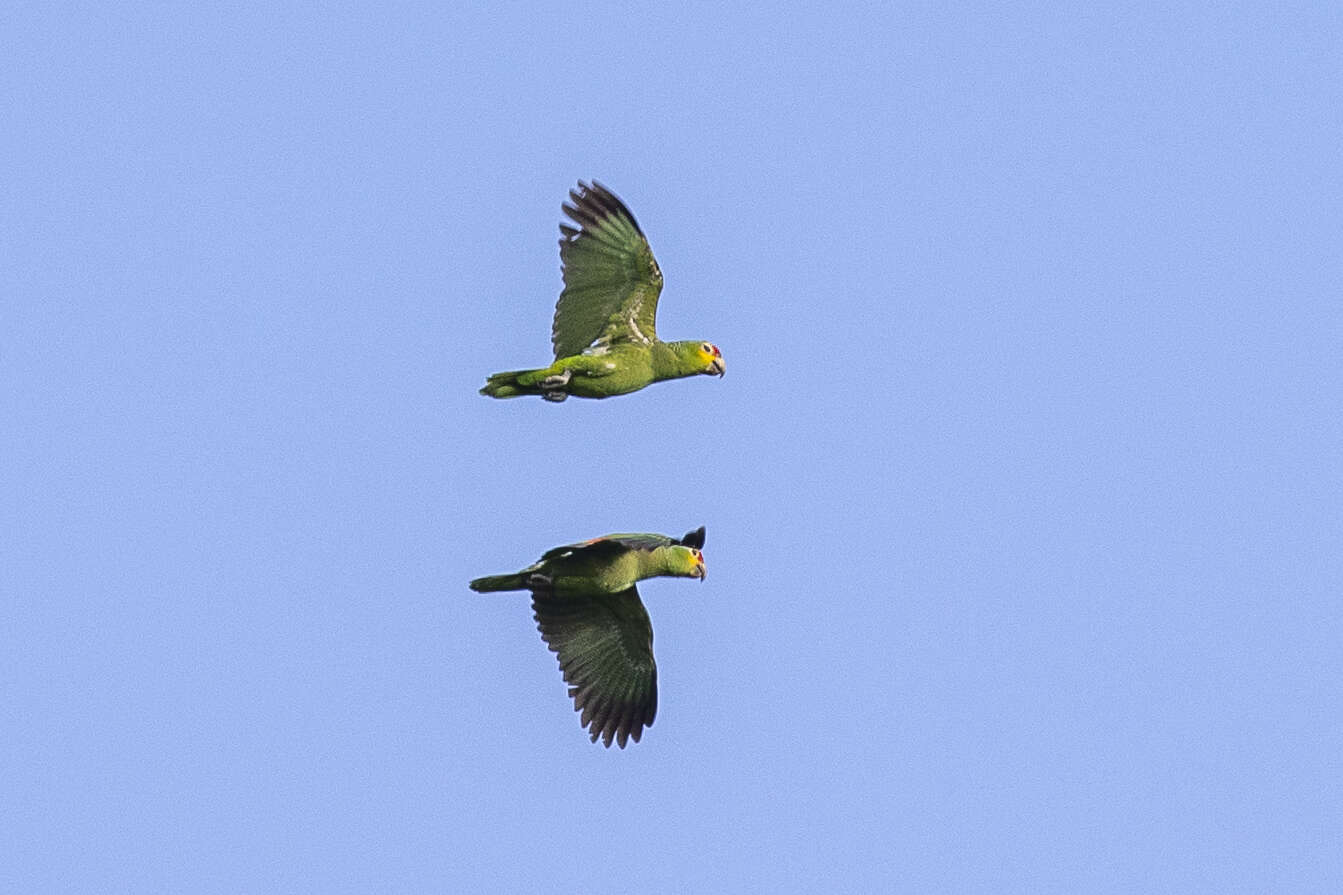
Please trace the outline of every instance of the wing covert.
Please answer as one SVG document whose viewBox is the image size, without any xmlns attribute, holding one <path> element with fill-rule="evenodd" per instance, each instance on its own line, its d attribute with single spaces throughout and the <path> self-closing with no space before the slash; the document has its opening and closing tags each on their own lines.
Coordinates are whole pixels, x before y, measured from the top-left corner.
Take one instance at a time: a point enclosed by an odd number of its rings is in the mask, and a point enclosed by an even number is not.
<svg viewBox="0 0 1343 895">
<path fill-rule="evenodd" d="M 679 543 L 665 535 L 650 533 L 619 533 L 605 535 L 584 541 L 552 548 L 544 553 L 540 559 L 545 560 L 576 553 L 591 555 L 613 556 L 629 549 L 650 550 Z"/>
</svg>

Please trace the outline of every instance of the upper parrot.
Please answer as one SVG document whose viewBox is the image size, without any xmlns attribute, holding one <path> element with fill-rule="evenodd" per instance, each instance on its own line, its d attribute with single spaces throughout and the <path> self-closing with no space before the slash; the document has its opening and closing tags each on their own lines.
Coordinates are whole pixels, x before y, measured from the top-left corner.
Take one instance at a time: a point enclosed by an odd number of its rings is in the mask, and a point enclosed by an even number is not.
<svg viewBox="0 0 1343 895">
<path fill-rule="evenodd" d="M 614 739 L 623 750 L 629 738 L 639 742 L 643 728 L 653 724 L 657 703 L 656 676 L 650 619 L 640 600 L 635 583 L 648 577 L 667 576 L 706 578 L 702 550 L 706 530 L 702 527 L 677 540 L 660 534 L 613 534 L 548 550 L 537 562 L 517 573 L 477 578 L 469 586 L 479 592 L 531 589 L 534 615 L 544 640 L 557 657 L 583 726 L 589 729 L 593 743 L 600 737 L 608 748 Z"/>
<path fill-rule="evenodd" d="M 555 361 L 547 368 L 501 372 L 490 375 L 480 394 L 497 398 L 536 395 L 557 403 L 569 397 L 602 398 L 638 391 L 653 382 L 699 374 L 724 375 L 725 364 L 719 349 L 708 341 L 662 342 L 656 335 L 655 316 L 663 278 L 648 242 L 625 204 L 599 183 L 579 183 L 562 210 L 579 228 L 562 223 L 560 245 L 564 288 L 556 304 L 552 332 Z"/>
</svg>

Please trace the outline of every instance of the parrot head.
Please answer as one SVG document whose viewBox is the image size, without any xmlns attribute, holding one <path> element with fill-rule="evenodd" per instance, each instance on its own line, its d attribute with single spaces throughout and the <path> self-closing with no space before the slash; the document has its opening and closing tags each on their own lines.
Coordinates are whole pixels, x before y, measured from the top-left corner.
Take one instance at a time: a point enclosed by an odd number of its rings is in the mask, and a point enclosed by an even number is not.
<svg viewBox="0 0 1343 895">
<path fill-rule="evenodd" d="M 704 366 L 701 372 L 707 375 L 717 375 L 721 378 L 725 373 L 725 363 L 720 350 L 717 346 L 709 342 L 703 342 L 698 347 L 698 355 Z"/>
<path fill-rule="evenodd" d="M 679 545 L 668 548 L 671 552 L 670 565 L 672 574 L 678 577 L 688 577 L 699 578 L 702 582 L 706 576 L 706 572 L 703 554 L 698 548 Z"/>
</svg>

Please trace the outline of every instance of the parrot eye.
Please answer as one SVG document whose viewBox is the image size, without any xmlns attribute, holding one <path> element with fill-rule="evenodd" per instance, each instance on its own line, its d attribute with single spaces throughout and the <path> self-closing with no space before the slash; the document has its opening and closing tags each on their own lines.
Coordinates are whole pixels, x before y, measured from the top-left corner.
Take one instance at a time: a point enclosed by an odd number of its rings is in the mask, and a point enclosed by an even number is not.
<svg viewBox="0 0 1343 895">
<path fill-rule="evenodd" d="M 707 354 L 715 354 L 714 346 L 709 343 L 704 343 L 701 347 L 702 351 Z"/>
</svg>

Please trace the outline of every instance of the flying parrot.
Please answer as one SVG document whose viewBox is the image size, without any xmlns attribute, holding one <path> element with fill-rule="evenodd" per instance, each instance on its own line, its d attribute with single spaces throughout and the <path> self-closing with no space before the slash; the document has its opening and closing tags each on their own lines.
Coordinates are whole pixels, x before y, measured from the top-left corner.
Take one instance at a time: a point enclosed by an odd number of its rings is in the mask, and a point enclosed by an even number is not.
<svg viewBox="0 0 1343 895">
<path fill-rule="evenodd" d="M 639 597 L 635 582 L 652 577 L 665 576 L 706 578 L 702 549 L 706 530 L 702 526 L 677 540 L 661 534 L 613 534 L 549 550 L 535 563 L 517 573 L 482 577 L 469 582 L 476 592 L 531 590 L 533 613 L 544 642 L 555 653 L 583 727 L 588 728 L 593 743 L 600 737 L 608 749 L 614 739 L 623 750 L 629 738 L 639 742 L 643 729 L 653 723 L 657 705 L 656 670 L 652 649 L 653 634 L 650 619 Z"/>
<path fill-rule="evenodd" d="M 497 399 L 538 394 L 548 401 L 561 402 L 569 396 L 602 398 L 634 392 L 654 382 L 700 374 L 723 376 L 726 366 L 719 348 L 706 340 L 663 342 L 656 337 L 655 318 L 663 278 L 648 242 L 625 204 L 599 183 L 580 182 L 561 209 L 578 227 L 562 223 L 560 245 L 564 288 L 555 307 L 552 330 L 555 361 L 547 368 L 501 372 L 490 375 L 480 393 Z"/>
</svg>

